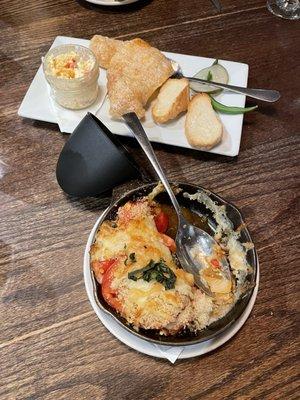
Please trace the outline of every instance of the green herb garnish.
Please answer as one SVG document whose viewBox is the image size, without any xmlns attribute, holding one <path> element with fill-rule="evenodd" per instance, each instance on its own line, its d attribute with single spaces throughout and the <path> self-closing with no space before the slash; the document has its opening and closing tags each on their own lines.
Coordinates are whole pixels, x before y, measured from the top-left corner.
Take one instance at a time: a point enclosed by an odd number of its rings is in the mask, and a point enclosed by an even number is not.
<svg viewBox="0 0 300 400">
<path fill-rule="evenodd" d="M 154 260 L 150 260 L 150 261 L 144 268 L 138 269 L 128 273 L 128 278 L 132 280 L 137 281 L 138 279 L 142 279 L 148 282 L 155 280 L 160 283 L 163 284 L 166 290 L 175 288 L 176 276 L 172 270 L 166 265 L 164 260 L 161 258 L 159 262 L 155 262 Z"/>
<path fill-rule="evenodd" d="M 220 60 L 216 59 L 213 63 L 212 66 L 218 64 L 218 61 Z"/>
</svg>

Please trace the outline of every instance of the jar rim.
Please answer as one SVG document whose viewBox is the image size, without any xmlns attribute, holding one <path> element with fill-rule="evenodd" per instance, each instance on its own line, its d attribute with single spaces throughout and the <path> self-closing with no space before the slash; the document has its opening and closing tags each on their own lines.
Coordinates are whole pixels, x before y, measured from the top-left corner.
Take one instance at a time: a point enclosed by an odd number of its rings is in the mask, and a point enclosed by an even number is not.
<svg viewBox="0 0 300 400">
<path fill-rule="evenodd" d="M 58 77 L 54 75 L 49 74 L 46 69 L 47 63 L 47 59 L 52 55 L 54 51 L 61 50 L 63 51 L 57 53 L 57 55 L 62 54 L 64 49 L 68 49 L 70 51 L 73 46 L 75 52 L 76 52 L 76 48 L 79 48 L 88 54 L 92 57 L 94 62 L 92 67 L 90 71 L 87 72 L 91 73 L 94 71 L 99 69 L 98 61 L 93 51 L 90 49 L 88 47 L 76 44 L 65 44 L 57 46 L 56 46 L 52 48 L 48 51 L 43 59 L 42 63 L 43 65 L 43 70 L 45 77 L 50 78 L 58 79 L 62 81 L 65 79 L 66 81 L 71 82 L 77 83 L 85 80 L 86 79 L 86 75 L 81 76 L 76 78 L 68 79 L 62 77 Z"/>
</svg>

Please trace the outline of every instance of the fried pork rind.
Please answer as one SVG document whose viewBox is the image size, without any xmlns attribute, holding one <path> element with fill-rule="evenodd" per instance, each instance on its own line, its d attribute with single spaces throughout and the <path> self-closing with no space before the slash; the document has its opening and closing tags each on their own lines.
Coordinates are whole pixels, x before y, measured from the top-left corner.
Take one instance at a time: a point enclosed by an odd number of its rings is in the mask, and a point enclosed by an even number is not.
<svg viewBox="0 0 300 400">
<path fill-rule="evenodd" d="M 99 63 L 102 67 L 107 68 L 107 81 L 108 95 L 110 102 L 110 114 L 114 117 L 118 118 L 127 113 L 135 112 L 140 119 L 145 115 L 145 111 L 144 107 L 151 96 L 173 73 L 171 62 L 158 50 L 141 39 L 135 39 L 124 42 L 107 38 L 102 36 L 93 36 L 90 47 L 95 53 Z"/>
<path fill-rule="evenodd" d="M 97 59 L 100 66 L 105 69 L 108 69 L 110 64 L 111 59 L 119 48 L 125 43 L 122 41 L 113 39 L 99 35 L 95 35 L 91 40 L 90 44 L 90 48 L 94 53 Z"/>
<path fill-rule="evenodd" d="M 145 111 L 144 107 L 151 96 L 173 73 L 171 62 L 157 49 L 151 46 L 146 42 L 138 38 L 128 41 L 123 41 L 112 39 L 100 35 L 96 35 L 91 39 L 90 48 L 95 54 L 100 66 L 107 69 L 107 79 L 108 95 L 110 102 L 110 112 L 111 116 L 119 118 L 125 113 L 134 112 L 141 118 L 145 115 Z"/>
<path fill-rule="evenodd" d="M 118 48 L 115 54 L 111 59 L 107 74 L 108 84 L 108 94 L 110 102 L 110 114 L 114 117 L 121 117 L 124 113 L 134 112 L 141 118 L 145 115 L 145 111 L 144 107 L 151 96 L 173 73 L 171 62 L 157 49 L 140 39 L 136 39 L 126 42 Z"/>
</svg>

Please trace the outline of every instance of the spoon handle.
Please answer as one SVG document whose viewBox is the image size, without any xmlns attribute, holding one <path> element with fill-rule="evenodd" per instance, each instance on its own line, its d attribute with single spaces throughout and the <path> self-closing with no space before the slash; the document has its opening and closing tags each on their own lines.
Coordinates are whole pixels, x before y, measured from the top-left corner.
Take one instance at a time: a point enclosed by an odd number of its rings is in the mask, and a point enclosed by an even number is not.
<svg viewBox="0 0 300 400">
<path fill-rule="evenodd" d="M 123 115 L 123 119 L 124 119 L 128 127 L 140 145 L 153 167 L 166 190 L 170 198 L 179 218 L 183 217 L 182 216 L 181 209 L 172 189 L 163 171 L 155 154 L 151 144 L 146 134 L 140 121 L 135 113 L 131 112 Z"/>
<path fill-rule="evenodd" d="M 257 89 L 245 88 L 231 85 L 218 83 L 211 81 L 204 80 L 199 78 L 189 77 L 187 77 L 188 80 L 194 82 L 198 82 L 206 84 L 220 88 L 227 89 L 233 92 L 243 94 L 249 97 L 268 102 L 273 102 L 277 101 L 280 97 L 280 95 L 279 91 L 274 90 L 262 89 Z"/>
</svg>

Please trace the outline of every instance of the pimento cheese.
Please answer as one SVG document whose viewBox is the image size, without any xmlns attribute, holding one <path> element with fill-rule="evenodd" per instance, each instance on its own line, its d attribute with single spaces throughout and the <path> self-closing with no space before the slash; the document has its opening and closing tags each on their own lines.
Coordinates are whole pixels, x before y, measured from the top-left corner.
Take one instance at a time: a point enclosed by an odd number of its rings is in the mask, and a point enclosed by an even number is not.
<svg viewBox="0 0 300 400">
<path fill-rule="evenodd" d="M 78 54 L 74 51 L 70 51 L 72 52 L 63 53 L 56 56 L 52 55 L 49 57 L 48 64 L 48 73 L 54 76 L 67 79 L 81 78 L 93 69 L 94 63 L 93 58 L 84 59 Z"/>
</svg>

